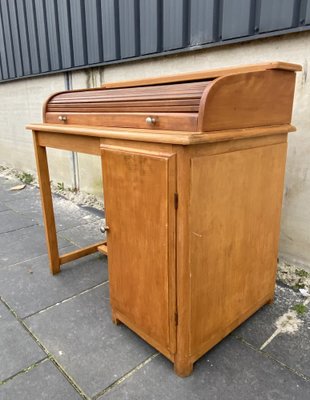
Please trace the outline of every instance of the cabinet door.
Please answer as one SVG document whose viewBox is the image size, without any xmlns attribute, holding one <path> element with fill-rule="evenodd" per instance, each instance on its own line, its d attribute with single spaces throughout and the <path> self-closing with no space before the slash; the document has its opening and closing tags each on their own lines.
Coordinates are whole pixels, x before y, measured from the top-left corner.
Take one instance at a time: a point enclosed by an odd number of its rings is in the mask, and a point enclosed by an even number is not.
<svg viewBox="0 0 310 400">
<path fill-rule="evenodd" d="M 175 154 L 157 154 L 126 151 L 106 147 L 102 149 L 102 158 L 106 222 L 109 227 L 108 236 L 108 260 L 110 284 L 110 294 L 112 308 L 118 318 L 160 350 L 166 349 L 170 354 L 175 352 L 175 324 L 174 320 L 176 299 L 175 292 L 175 216 L 174 197 L 176 185 L 176 176 L 175 171 L 176 165 Z"/>
</svg>

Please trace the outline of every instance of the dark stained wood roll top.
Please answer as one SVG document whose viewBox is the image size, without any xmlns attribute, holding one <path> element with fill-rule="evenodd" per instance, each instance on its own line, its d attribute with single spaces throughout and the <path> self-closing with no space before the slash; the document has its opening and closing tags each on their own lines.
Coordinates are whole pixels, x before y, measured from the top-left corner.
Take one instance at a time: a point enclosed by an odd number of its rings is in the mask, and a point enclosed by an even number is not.
<svg viewBox="0 0 310 400">
<path fill-rule="evenodd" d="M 140 87 L 121 89 L 111 89 L 107 90 L 103 89 L 62 93 L 51 99 L 47 107 L 47 111 L 56 112 L 60 110 L 67 110 L 71 112 L 80 112 L 81 108 L 85 112 L 118 112 L 122 111 L 135 112 L 153 111 L 158 112 L 198 112 L 199 104 L 204 89 L 211 83 L 205 81 L 200 82 L 144 87 Z"/>
<path fill-rule="evenodd" d="M 145 129 L 198 132 L 203 132 L 259 126 L 289 124 L 291 119 L 292 103 L 295 80 L 294 64 L 272 63 L 253 67 L 249 66 L 236 69 L 218 71 L 212 76 L 208 70 L 204 76 L 202 72 L 195 74 L 181 76 L 179 81 L 174 76 L 169 83 L 166 78 L 145 81 L 137 82 L 120 83 L 120 88 L 115 84 L 105 87 L 61 92 L 51 96 L 45 104 L 44 113 L 44 122 L 54 124 Z"/>
</svg>

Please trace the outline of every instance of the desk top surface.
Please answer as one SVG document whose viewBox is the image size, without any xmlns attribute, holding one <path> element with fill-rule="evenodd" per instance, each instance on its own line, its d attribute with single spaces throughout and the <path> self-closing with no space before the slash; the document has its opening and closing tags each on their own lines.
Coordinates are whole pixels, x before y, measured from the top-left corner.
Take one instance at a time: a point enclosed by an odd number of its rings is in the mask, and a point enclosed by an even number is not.
<svg viewBox="0 0 310 400">
<path fill-rule="evenodd" d="M 139 141 L 145 142 L 164 143 L 187 145 L 203 143 L 210 143 L 231 140 L 235 140 L 247 138 L 280 134 L 296 131 L 296 128 L 289 124 L 241 129 L 237 129 L 218 131 L 204 133 L 177 131 L 160 131 L 118 128 L 103 127 L 75 126 L 68 126 L 62 125 L 41 123 L 43 124 L 29 124 L 26 128 L 35 132 L 44 132 L 52 134 L 61 134 L 79 137 L 83 136 L 88 137 L 116 139 Z"/>
</svg>

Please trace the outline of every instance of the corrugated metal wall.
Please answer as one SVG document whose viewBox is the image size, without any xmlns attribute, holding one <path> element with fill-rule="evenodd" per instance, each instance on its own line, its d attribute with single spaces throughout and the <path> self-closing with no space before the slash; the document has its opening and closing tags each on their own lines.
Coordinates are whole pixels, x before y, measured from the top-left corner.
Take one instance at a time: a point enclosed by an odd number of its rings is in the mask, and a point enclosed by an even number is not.
<svg viewBox="0 0 310 400">
<path fill-rule="evenodd" d="M 128 60 L 134 58 L 158 55 L 169 52 L 186 51 L 204 47 L 309 29 L 310 25 L 310 0 L 0 0 L 0 81 L 46 73 Z"/>
</svg>

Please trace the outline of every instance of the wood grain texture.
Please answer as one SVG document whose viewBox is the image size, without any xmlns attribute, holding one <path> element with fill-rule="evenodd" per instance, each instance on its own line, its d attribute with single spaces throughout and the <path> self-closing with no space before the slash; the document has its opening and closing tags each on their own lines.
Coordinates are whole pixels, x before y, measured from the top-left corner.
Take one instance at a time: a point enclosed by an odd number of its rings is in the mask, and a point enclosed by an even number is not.
<svg viewBox="0 0 310 400">
<path fill-rule="evenodd" d="M 155 130 L 206 132 L 262 126 L 289 124 L 291 119 L 292 103 L 295 81 L 295 66 L 276 63 L 235 68 L 218 71 L 217 75 L 205 73 L 205 80 L 199 80 L 199 74 L 193 74 L 195 81 L 158 84 L 152 84 L 151 79 L 148 85 L 104 89 L 102 88 L 61 92 L 50 97 L 44 108 L 44 122 L 49 124 L 72 125 L 80 125 L 131 128 Z M 148 125 L 147 117 L 152 117 L 155 122 Z"/>
<path fill-rule="evenodd" d="M 188 376 L 192 371 L 194 362 L 259 308 L 273 299 L 288 132 L 296 130 L 290 123 L 296 71 L 301 70 L 299 65 L 275 62 L 108 85 L 104 88 L 63 92 L 51 96 L 44 106 L 44 124 L 32 124 L 27 127 L 33 130 L 51 271 L 57 274 L 61 264 L 97 250 L 109 256 L 109 273 L 111 294 L 112 320 L 115 324 L 124 323 L 173 362 L 175 371 L 180 376 Z M 107 226 L 107 243 L 96 244 L 59 257 L 46 158 L 45 146 L 82 152 L 101 156 Z M 151 129 L 146 123 L 146 116 L 156 117 L 156 124 Z"/>
<path fill-rule="evenodd" d="M 83 131 L 78 135 L 73 136 L 67 134 L 59 129 L 60 132 L 55 132 L 51 135 L 49 132 L 37 131 L 37 139 L 40 146 L 54 148 L 64 150 L 72 151 L 94 155 L 100 155 L 100 139 L 97 137 L 83 135 Z"/>
<path fill-rule="evenodd" d="M 155 130 L 168 130 L 191 131 L 197 130 L 197 123 L 198 113 L 141 113 L 129 112 L 125 113 L 120 110 L 118 113 L 100 113 L 94 112 L 90 113 L 82 112 L 78 113 L 64 112 L 47 112 L 45 121 L 50 124 L 95 126 L 106 127 L 119 127 Z M 152 117 L 156 120 L 155 124 L 150 126 L 146 121 L 147 117 Z M 67 119 L 65 124 L 59 120 L 59 116 L 64 114 Z"/>
<path fill-rule="evenodd" d="M 105 255 L 108 255 L 107 241 L 105 241 L 105 242 L 99 245 L 97 249 L 99 252 Z"/>
<path fill-rule="evenodd" d="M 60 265 L 70 262 L 77 259 L 94 253 L 97 252 L 99 247 L 104 246 L 104 242 L 99 242 L 92 245 L 90 245 L 81 249 L 76 250 L 69 253 L 67 253 L 59 257 Z"/>
<path fill-rule="evenodd" d="M 192 372 L 193 366 L 193 362 L 190 358 L 190 333 L 191 329 L 190 322 L 190 287 L 191 277 L 189 261 L 189 209 L 190 193 L 189 189 L 191 185 L 190 168 L 190 160 L 189 147 L 177 146 L 177 163 L 178 167 L 177 174 L 178 207 L 177 216 L 177 242 L 176 246 L 177 260 L 177 272 L 176 276 L 177 288 L 177 309 L 178 315 L 177 338 L 177 351 L 175 356 L 174 367 L 175 372 L 180 376 L 187 376 Z"/>
<path fill-rule="evenodd" d="M 289 124 L 273 126 L 268 126 L 251 128 L 226 130 L 203 133 L 192 132 L 172 131 L 165 130 L 159 132 L 143 129 L 135 129 L 113 128 L 104 127 L 100 128 L 85 126 L 76 126 L 52 124 L 29 124 L 26 128 L 40 133 L 40 141 L 41 139 L 43 131 L 52 135 L 44 135 L 44 142 L 46 146 L 57 147 L 57 140 L 59 139 L 59 146 L 61 146 L 62 137 L 54 135 L 58 133 L 68 137 L 63 143 L 63 147 L 58 148 L 68 149 L 69 145 L 81 148 L 77 151 L 93 154 L 98 154 L 97 142 L 93 140 L 94 144 L 90 145 L 91 141 L 85 142 L 84 146 L 80 140 L 69 138 L 71 136 L 114 139 L 120 140 L 153 143 L 165 143 L 186 145 L 208 143 L 221 142 L 229 140 L 237 140 L 254 137 L 260 137 L 296 131 L 295 127 Z M 49 136 L 52 136 L 49 142 Z"/>
<path fill-rule="evenodd" d="M 246 314 L 253 304 L 260 303 L 273 293 L 274 288 L 277 259 L 281 208 L 286 154 L 286 143 L 204 157 L 192 157 L 191 162 L 190 234 L 191 306 L 191 355 L 200 354 L 206 343 L 210 341 L 216 343 L 221 331 L 238 319 L 240 315 Z"/>
<path fill-rule="evenodd" d="M 295 82 L 295 72 L 272 70 L 224 76 L 214 81 L 203 96 L 200 106 L 198 125 L 198 130 L 202 132 L 222 130 L 286 124 L 290 123 L 291 119 Z"/>
<path fill-rule="evenodd" d="M 109 271 L 111 303 L 114 314 L 121 313 L 144 334 L 151 337 L 163 347 L 173 354 L 175 345 L 175 328 L 171 321 L 175 311 L 173 307 L 175 296 L 174 270 L 175 266 L 174 223 L 175 218 L 174 201 L 174 194 L 176 185 L 175 164 L 175 157 L 171 154 L 160 156 L 110 149 L 103 146 L 102 152 L 104 195 L 106 208 L 106 222 L 109 227 L 107 238 L 109 257 Z M 123 206 L 126 198 L 126 207 Z"/>
<path fill-rule="evenodd" d="M 86 105 L 90 102 L 104 108 L 106 104 L 109 106 L 116 106 L 119 110 L 122 105 L 133 107 L 139 110 L 139 107 L 145 105 L 145 101 L 152 101 L 152 105 L 157 104 L 159 107 L 167 101 L 178 106 L 180 100 L 183 105 L 189 103 L 198 105 L 202 93 L 211 82 L 206 81 L 186 83 L 161 85 L 155 86 L 104 90 L 101 88 L 85 90 L 78 90 L 63 92 L 54 95 L 49 101 L 46 112 L 52 107 L 59 105 L 66 106 Z"/>
<path fill-rule="evenodd" d="M 33 136 L 34 149 L 36 160 L 38 179 L 41 197 L 42 210 L 44 223 L 45 234 L 48 252 L 50 270 L 53 275 L 60 272 L 60 263 L 57 237 L 51 190 L 46 148 L 39 145 L 38 142 L 37 135 L 34 131 Z"/>
</svg>

